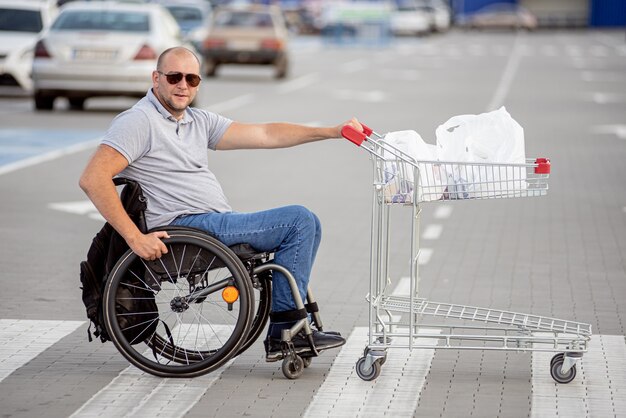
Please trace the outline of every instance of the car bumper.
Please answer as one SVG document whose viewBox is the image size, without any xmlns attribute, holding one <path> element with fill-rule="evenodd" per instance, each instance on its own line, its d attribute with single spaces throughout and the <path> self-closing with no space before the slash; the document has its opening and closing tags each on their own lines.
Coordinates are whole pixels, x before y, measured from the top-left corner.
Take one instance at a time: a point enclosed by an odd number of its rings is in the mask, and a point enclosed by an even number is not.
<svg viewBox="0 0 626 418">
<path fill-rule="evenodd" d="M 56 65 L 52 63 L 35 61 L 33 68 L 33 75 L 34 91 L 40 91 L 55 92 L 59 95 L 79 95 L 88 97 L 122 95 L 137 97 L 143 96 L 152 85 L 151 76 L 154 67 L 153 63 L 133 67 L 119 66 L 108 66 L 96 69 L 74 65 L 70 66 Z"/>
<path fill-rule="evenodd" d="M 414 24 L 402 22 L 398 22 L 396 23 L 392 23 L 390 28 L 392 33 L 395 35 L 408 35 L 421 34 L 426 33 L 430 31 L 430 26 L 426 23 Z"/>
<path fill-rule="evenodd" d="M 241 64 L 273 64 L 284 56 L 284 52 L 273 50 L 251 51 L 229 50 L 217 49 L 205 51 L 204 58 L 220 63 Z"/>
</svg>

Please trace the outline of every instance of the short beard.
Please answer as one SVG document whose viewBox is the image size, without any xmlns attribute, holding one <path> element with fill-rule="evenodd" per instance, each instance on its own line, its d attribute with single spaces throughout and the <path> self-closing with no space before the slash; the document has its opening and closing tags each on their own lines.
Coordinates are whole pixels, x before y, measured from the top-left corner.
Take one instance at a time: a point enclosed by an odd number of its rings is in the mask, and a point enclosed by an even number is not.
<svg viewBox="0 0 626 418">
<path fill-rule="evenodd" d="M 188 106 L 189 105 L 185 105 L 183 108 L 176 107 L 172 101 L 167 98 L 163 97 L 163 101 L 167 104 L 167 106 L 176 111 L 180 111 L 181 112 L 185 110 Z"/>
</svg>

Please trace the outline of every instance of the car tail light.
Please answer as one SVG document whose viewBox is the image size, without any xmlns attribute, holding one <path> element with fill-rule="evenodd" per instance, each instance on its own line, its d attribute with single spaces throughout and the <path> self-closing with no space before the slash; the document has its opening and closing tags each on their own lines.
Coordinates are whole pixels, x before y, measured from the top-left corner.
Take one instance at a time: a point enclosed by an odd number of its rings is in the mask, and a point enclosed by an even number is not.
<svg viewBox="0 0 626 418">
<path fill-rule="evenodd" d="M 279 50 L 283 49 L 283 42 L 278 39 L 272 38 L 270 39 L 266 39 L 261 42 L 261 48 L 266 49 Z"/>
<path fill-rule="evenodd" d="M 43 40 L 40 40 L 36 43 L 34 51 L 34 56 L 38 58 L 51 58 L 51 56 L 47 50 L 44 44 Z"/>
<path fill-rule="evenodd" d="M 140 49 L 136 55 L 135 54 L 134 60 L 152 60 L 157 59 L 157 55 L 154 49 L 149 46 L 144 44 Z"/>
<path fill-rule="evenodd" d="M 206 38 L 202 46 L 206 49 L 216 49 L 225 47 L 226 43 L 227 42 L 223 39 L 215 38 Z"/>
</svg>

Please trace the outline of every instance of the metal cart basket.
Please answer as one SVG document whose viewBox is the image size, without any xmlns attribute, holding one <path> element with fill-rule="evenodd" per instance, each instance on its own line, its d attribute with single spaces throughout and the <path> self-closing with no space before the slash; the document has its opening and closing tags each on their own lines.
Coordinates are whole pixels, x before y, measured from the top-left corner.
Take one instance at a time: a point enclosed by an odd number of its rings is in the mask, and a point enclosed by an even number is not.
<svg viewBox="0 0 626 418">
<path fill-rule="evenodd" d="M 426 161 L 419 161 L 385 141 L 383 137 L 364 125 L 362 133 L 349 126 L 344 126 L 342 136 L 369 152 L 373 162 L 374 180 L 374 192 L 372 216 L 370 286 L 367 299 L 369 303 L 369 342 L 362 357 L 356 362 L 356 371 L 360 378 L 369 381 L 379 376 L 389 348 L 408 348 L 537 351 L 557 352 L 551 360 L 550 372 L 555 382 L 568 383 L 576 376 L 576 364 L 587 350 L 591 334 L 591 325 L 583 323 L 508 311 L 455 304 L 434 302 L 418 297 L 418 274 L 420 215 L 423 202 L 469 199 L 488 199 L 543 196 L 547 194 L 551 162 L 546 158 L 527 160 L 525 164 Z M 390 247 L 389 230 L 390 210 L 391 205 L 404 205 L 412 208 L 410 251 L 410 282 L 408 295 L 393 294 L 389 275 L 389 259 Z M 443 324 L 430 323 L 425 317 L 444 320 Z M 474 327 L 467 322 L 480 323 Z"/>
</svg>

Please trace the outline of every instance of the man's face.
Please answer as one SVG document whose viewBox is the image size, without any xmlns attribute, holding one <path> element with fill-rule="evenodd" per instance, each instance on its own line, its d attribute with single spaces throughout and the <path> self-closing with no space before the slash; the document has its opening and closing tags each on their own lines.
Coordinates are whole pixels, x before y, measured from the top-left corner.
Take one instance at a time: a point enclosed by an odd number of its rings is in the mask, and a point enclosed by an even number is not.
<svg viewBox="0 0 626 418">
<path fill-rule="evenodd" d="M 167 55 L 162 64 L 162 68 L 153 72 L 152 78 L 153 82 L 153 89 L 157 97 L 168 111 L 169 111 L 176 117 L 181 116 L 185 110 L 191 103 L 195 97 L 200 85 L 194 87 L 190 85 L 185 76 L 190 74 L 199 76 L 199 64 L 195 57 L 190 53 L 184 51 L 179 53 L 175 52 Z M 174 84 L 170 84 L 167 75 L 171 75 L 175 73 L 182 73 L 183 77 L 179 81 Z"/>
</svg>

